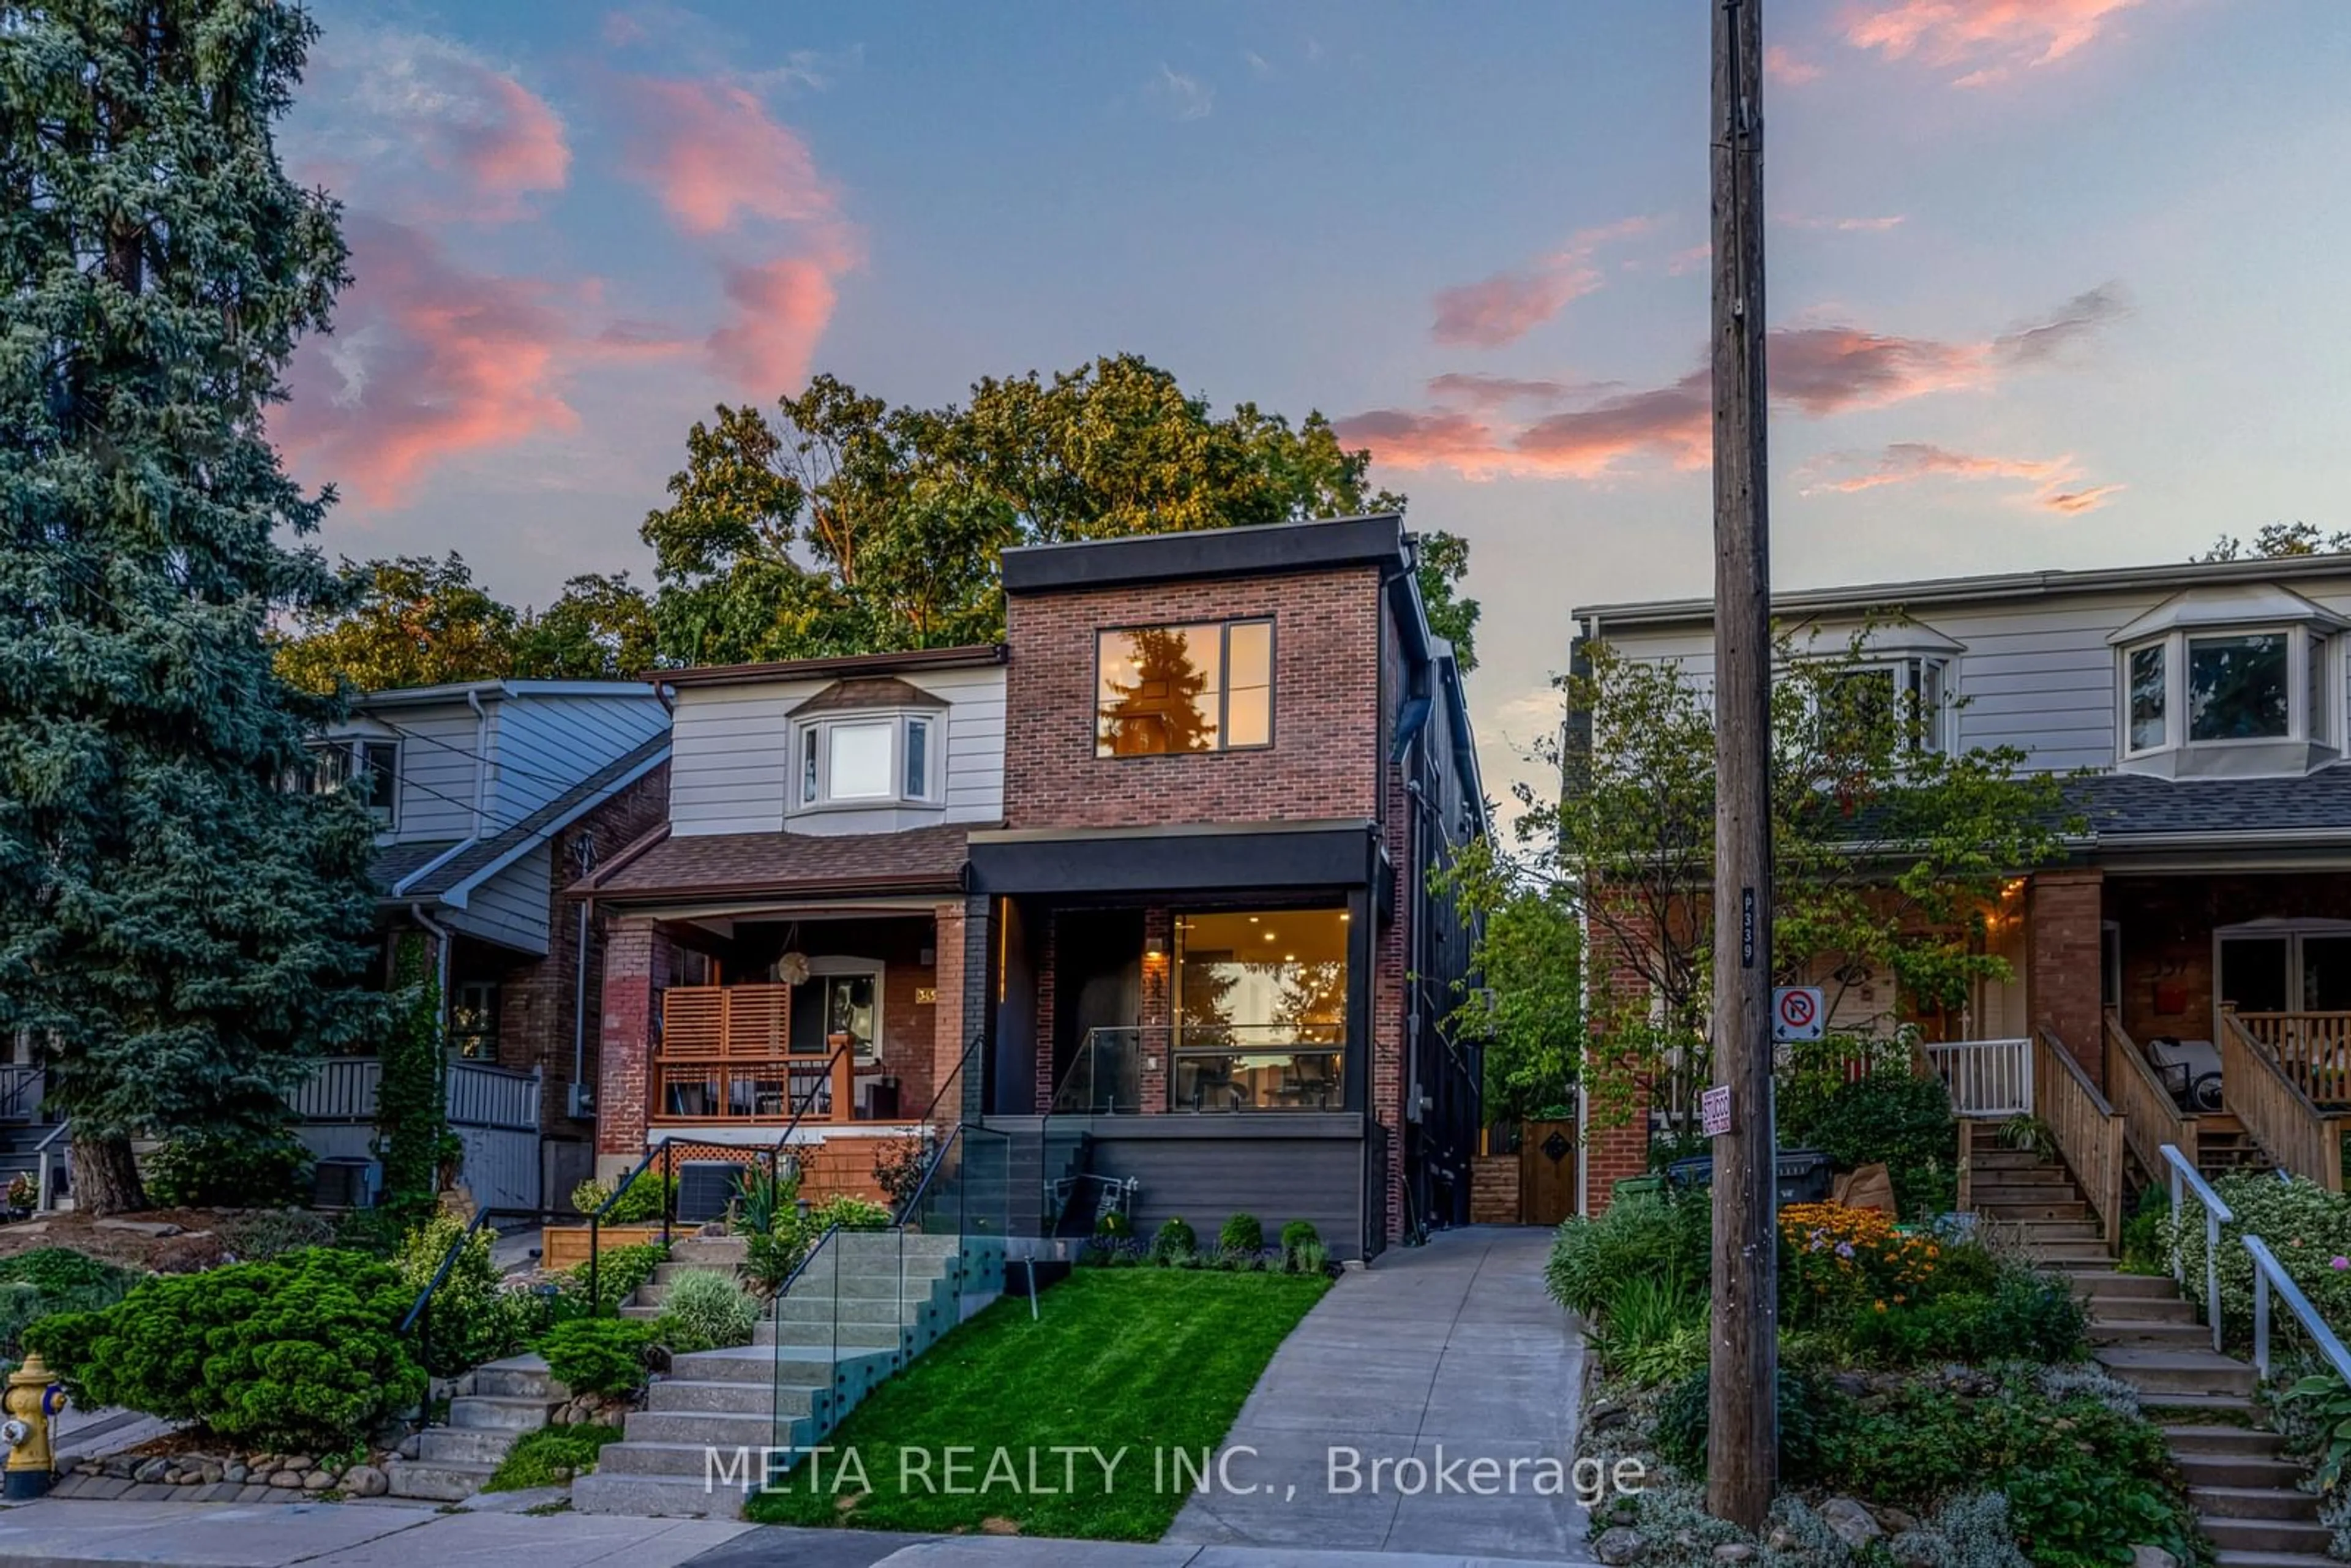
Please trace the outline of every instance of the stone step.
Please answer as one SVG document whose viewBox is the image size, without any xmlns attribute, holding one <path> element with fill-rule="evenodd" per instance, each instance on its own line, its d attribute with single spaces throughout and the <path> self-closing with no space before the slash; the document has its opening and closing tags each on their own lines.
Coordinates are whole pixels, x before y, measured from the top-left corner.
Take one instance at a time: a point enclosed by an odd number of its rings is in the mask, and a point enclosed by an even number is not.
<svg viewBox="0 0 2351 1568">
<path fill-rule="evenodd" d="M 683 1261 L 672 1259 L 657 1266 L 650 1282 L 664 1285 L 673 1283 L 680 1277 L 688 1273 L 718 1272 L 732 1278 L 737 1274 L 737 1262 L 728 1260 Z"/>
<path fill-rule="evenodd" d="M 419 1436 L 419 1460 L 429 1464 L 496 1465 L 504 1458 L 522 1433 L 514 1429 L 437 1427 L 424 1429 Z"/>
<path fill-rule="evenodd" d="M 514 1432 L 531 1430 L 545 1426 L 555 1404 L 544 1399 L 476 1395 L 460 1396 L 451 1401 L 448 1425 L 457 1427 L 495 1429 Z"/>
<path fill-rule="evenodd" d="M 766 1416 L 772 1407 L 789 1415 L 802 1416 L 812 1413 L 815 1397 L 824 1390 L 812 1385 L 786 1385 L 778 1386 L 768 1382 L 667 1379 L 653 1380 L 646 1391 L 646 1410 L 666 1414 L 701 1413 Z"/>
<path fill-rule="evenodd" d="M 888 1353 L 905 1349 L 923 1333 L 921 1327 L 883 1323 L 775 1322 L 762 1322 L 755 1327 L 754 1346 L 800 1345 L 832 1349 L 841 1353 Z"/>
<path fill-rule="evenodd" d="M 2231 1519 L 2273 1521 L 2317 1521 L 2319 1499 L 2309 1493 L 2279 1488 L 2190 1485 L 2189 1499 L 2201 1519 Z"/>
<path fill-rule="evenodd" d="M 737 1490 L 708 1488 L 702 1478 L 614 1473 L 600 1468 L 596 1472 L 576 1478 L 570 1489 L 574 1512 L 653 1517 L 740 1519 L 744 1497 Z"/>
<path fill-rule="evenodd" d="M 636 1411 L 628 1416 L 624 1427 L 626 1444 L 686 1445 L 724 1448 L 795 1446 L 803 1441 L 812 1424 L 806 1416 L 788 1418 L 780 1432 L 774 1418 L 763 1414 L 732 1414 L 714 1412 L 667 1412 Z"/>
<path fill-rule="evenodd" d="M 386 1462 L 389 1495 L 434 1501 L 461 1501 L 475 1495 L 496 1470 L 495 1464 L 405 1460 L 395 1458 Z"/>
<path fill-rule="evenodd" d="M 902 1299 L 889 1296 L 822 1299 L 813 1296 L 790 1296 L 777 1303 L 771 1321 L 786 1323 L 824 1322 L 912 1324 L 920 1322 L 932 1304 L 932 1292 L 925 1291 Z"/>
<path fill-rule="evenodd" d="M 2094 1318 L 2090 1323 L 2088 1336 L 2092 1344 L 2113 1345 L 2166 1346 L 2178 1348 L 2210 1347 L 2210 1330 L 2191 1321 L 2137 1321 Z"/>
<path fill-rule="evenodd" d="M 2286 1552 L 2222 1550 L 2215 1552 L 2213 1560 L 2217 1568 L 2341 1568 L 2341 1560 L 2315 1554 Z"/>
<path fill-rule="evenodd" d="M 778 1375 L 772 1351 L 753 1347 L 730 1347 L 724 1349 L 674 1356 L 670 1375 L 679 1380 L 739 1382 L 766 1385 L 775 1382 Z M 811 1379 L 788 1379 L 822 1384 L 830 1379 L 829 1367 Z"/>
<path fill-rule="evenodd" d="M 2059 1270 L 2072 1285 L 2076 1294 L 2093 1298 L 2117 1297 L 2147 1297 L 2177 1299 L 2177 1287 L 2168 1276 L 2122 1273 L 2109 1267 L 2105 1269 L 2069 1268 Z"/>
<path fill-rule="evenodd" d="M 534 1354 L 517 1356 L 486 1364 L 473 1373 L 472 1395 L 543 1400 L 553 1406 L 569 1398 L 569 1391 L 553 1378 L 543 1358 Z"/>
<path fill-rule="evenodd" d="M 2196 1304 L 2182 1298 L 2163 1298 L 2148 1296 L 2117 1296 L 2110 1298 L 2091 1312 L 2091 1321 L 2094 1326 L 2104 1318 L 2137 1323 L 2149 1322 L 2196 1323 Z"/>
<path fill-rule="evenodd" d="M 2230 1551 L 2294 1553 L 2322 1557 L 2327 1552 L 2333 1531 L 2316 1521 L 2245 1519 L 2209 1515 L 2199 1520 L 2199 1527 L 2226 1562 Z"/>
<path fill-rule="evenodd" d="M 673 1242 L 667 1263 L 717 1268 L 730 1268 L 745 1260 L 748 1244 L 740 1237 L 697 1237 L 683 1238 Z"/>
<path fill-rule="evenodd" d="M 735 1461 L 735 1449 L 739 1447 L 750 1449 L 748 1463 L 755 1474 L 761 1461 L 759 1449 L 772 1445 L 772 1435 L 767 1442 L 726 1445 L 715 1451 L 701 1441 L 640 1441 L 632 1439 L 606 1445 L 599 1459 L 598 1473 L 616 1475 L 662 1475 L 690 1478 L 699 1484 L 707 1477 L 724 1476 Z"/>
<path fill-rule="evenodd" d="M 2093 1357 L 2114 1375 L 2137 1386 L 2147 1398 L 2166 1401 L 2173 1395 L 2250 1396 L 2257 1383 L 2256 1374 L 2250 1364 L 2205 1350 L 2179 1350 L 2153 1347 L 2111 1346 L 2097 1348 Z"/>
<path fill-rule="evenodd" d="M 2242 1488 L 2289 1491 L 2296 1487 L 2306 1472 L 2302 1465 L 2266 1455 L 2184 1452 L 2174 1447 L 2172 1457 L 2192 1487 Z"/>
<path fill-rule="evenodd" d="M 2163 1427 L 2163 1434 L 2173 1454 L 2183 1458 L 2193 1456 L 2267 1458 L 2278 1453 L 2283 1443 L 2279 1434 L 2266 1429 L 2231 1426 L 2185 1424 Z"/>
</svg>

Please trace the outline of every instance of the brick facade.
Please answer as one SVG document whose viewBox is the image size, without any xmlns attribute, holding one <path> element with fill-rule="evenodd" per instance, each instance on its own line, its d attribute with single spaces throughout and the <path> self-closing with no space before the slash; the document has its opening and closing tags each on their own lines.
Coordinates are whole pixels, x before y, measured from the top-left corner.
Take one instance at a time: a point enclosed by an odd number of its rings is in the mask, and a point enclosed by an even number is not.
<svg viewBox="0 0 2351 1568">
<path fill-rule="evenodd" d="M 1372 817 L 1377 813 L 1373 762 L 1380 741 L 1379 691 L 1367 674 L 1375 667 L 1381 602 L 1378 569 L 1368 566 L 1256 579 L 1166 583 L 1012 596 L 1008 604 L 1010 683 L 1006 740 L 1007 826 L 1105 827 Z M 1102 630 L 1267 618 L 1274 620 L 1273 746 L 1265 749 L 1101 758 L 1095 755 L 1096 639 Z"/>
<path fill-rule="evenodd" d="M 2028 888 L 2027 998 L 2033 1026 L 2051 1031 L 2073 1053 L 2094 1082 L 2103 1084 L 2105 1061 L 2102 1018 L 2102 872 L 2095 869 L 2064 869 L 2034 873 Z"/>
<path fill-rule="evenodd" d="M 1612 1105 L 1597 1118 L 1587 1099 L 1583 1139 L 1580 1212 L 1593 1218 L 1604 1213 L 1611 1203 L 1615 1182 L 1648 1173 L 1650 1136 L 1650 1098 L 1646 1082 L 1635 1076 L 1625 1105 Z M 1623 936 L 1605 926 L 1588 925 L 1590 946 L 1586 985 L 1595 1004 L 1603 998 L 1637 997 L 1648 994 L 1648 983 L 1625 953 Z M 1605 1041 L 1600 1036 L 1599 1006 L 1589 1009 L 1593 1037 L 1586 1051 L 1605 1051 Z M 1590 988 L 1590 974 L 1604 976 L 1599 988 Z"/>
<path fill-rule="evenodd" d="M 597 1144 L 600 1171 L 611 1159 L 632 1160 L 644 1150 L 650 1085 L 650 1053 L 662 991 L 669 984 L 676 967 L 676 946 L 650 916 L 624 915 L 611 918 L 607 928 L 600 1002 Z"/>
<path fill-rule="evenodd" d="M 532 853 L 549 870 L 549 952 L 544 958 L 518 964 L 498 977 L 497 1059 L 499 1065 L 526 1071 L 535 1066 L 542 1072 L 541 1129 L 586 1137 L 590 1121 L 569 1116 L 579 989 L 579 904 L 565 894 L 578 875 L 574 847 L 583 833 L 590 835 L 599 853 L 607 855 L 644 834 L 666 819 L 669 770 L 664 763 L 602 803 Z M 589 936 L 584 1064 L 592 1085 L 598 1055 L 595 1022 L 601 1005 L 605 921 L 591 917 Z"/>
</svg>

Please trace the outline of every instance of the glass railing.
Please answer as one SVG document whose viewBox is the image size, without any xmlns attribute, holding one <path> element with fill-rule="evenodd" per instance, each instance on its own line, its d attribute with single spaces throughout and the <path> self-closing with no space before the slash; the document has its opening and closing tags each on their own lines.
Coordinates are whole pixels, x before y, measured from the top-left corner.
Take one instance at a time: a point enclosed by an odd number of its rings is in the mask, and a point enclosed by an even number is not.
<svg viewBox="0 0 2351 1568">
<path fill-rule="evenodd" d="M 1091 1029 L 1065 1070 L 1050 1105 L 1052 1114 L 1131 1114 L 1144 1110 L 1144 1069 L 1146 1036 L 1163 1049 L 1165 1030 L 1129 1027 Z"/>
<path fill-rule="evenodd" d="M 1343 1107 L 1343 1026 L 1313 1024 L 1186 1026 L 1179 1033 L 1171 1061 L 1170 1085 L 1172 1108 L 1179 1112 L 1220 1113 L 1259 1111 L 1335 1111 Z"/>
</svg>

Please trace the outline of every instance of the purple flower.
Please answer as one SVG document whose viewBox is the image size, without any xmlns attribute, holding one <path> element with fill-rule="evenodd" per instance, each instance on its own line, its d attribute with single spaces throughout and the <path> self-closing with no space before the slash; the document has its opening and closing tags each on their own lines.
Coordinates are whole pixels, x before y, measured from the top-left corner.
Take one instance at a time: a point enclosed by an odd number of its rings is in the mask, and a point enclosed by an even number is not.
<svg viewBox="0 0 2351 1568">
<path fill-rule="evenodd" d="M 2330 1267 L 2336 1271 L 2343 1271 L 2351 1269 L 2351 1257 L 2338 1255 L 2331 1260 Z"/>
<path fill-rule="evenodd" d="M 1854 1257 L 1855 1251 L 1850 1242 L 1840 1241 L 1835 1249 L 1837 1255 L 1842 1258 L 1850 1259 Z"/>
</svg>

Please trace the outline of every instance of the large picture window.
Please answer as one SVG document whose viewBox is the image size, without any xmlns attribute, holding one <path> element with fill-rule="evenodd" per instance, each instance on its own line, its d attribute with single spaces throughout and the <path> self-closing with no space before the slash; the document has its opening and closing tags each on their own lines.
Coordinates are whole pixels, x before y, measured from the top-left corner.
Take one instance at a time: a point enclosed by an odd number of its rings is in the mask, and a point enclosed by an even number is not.
<svg viewBox="0 0 2351 1568">
<path fill-rule="evenodd" d="M 1228 622 L 1123 629 L 1099 632 L 1097 666 L 1097 756 L 1120 757 L 1217 751 L 1270 746 L 1272 739 L 1273 626 L 1268 619 Z"/>
<path fill-rule="evenodd" d="M 1175 1037 L 1170 1091 L 1177 1111 L 1333 1110 L 1341 1108 L 1347 1010 L 1349 915 L 1338 908 L 1200 912 L 1176 921 Z"/>
<path fill-rule="evenodd" d="M 2193 741 L 2279 738 L 2288 735 L 2291 702 L 2287 633 L 2282 631 L 2213 637 L 2189 637 L 2187 642 L 2189 738 Z"/>
</svg>

